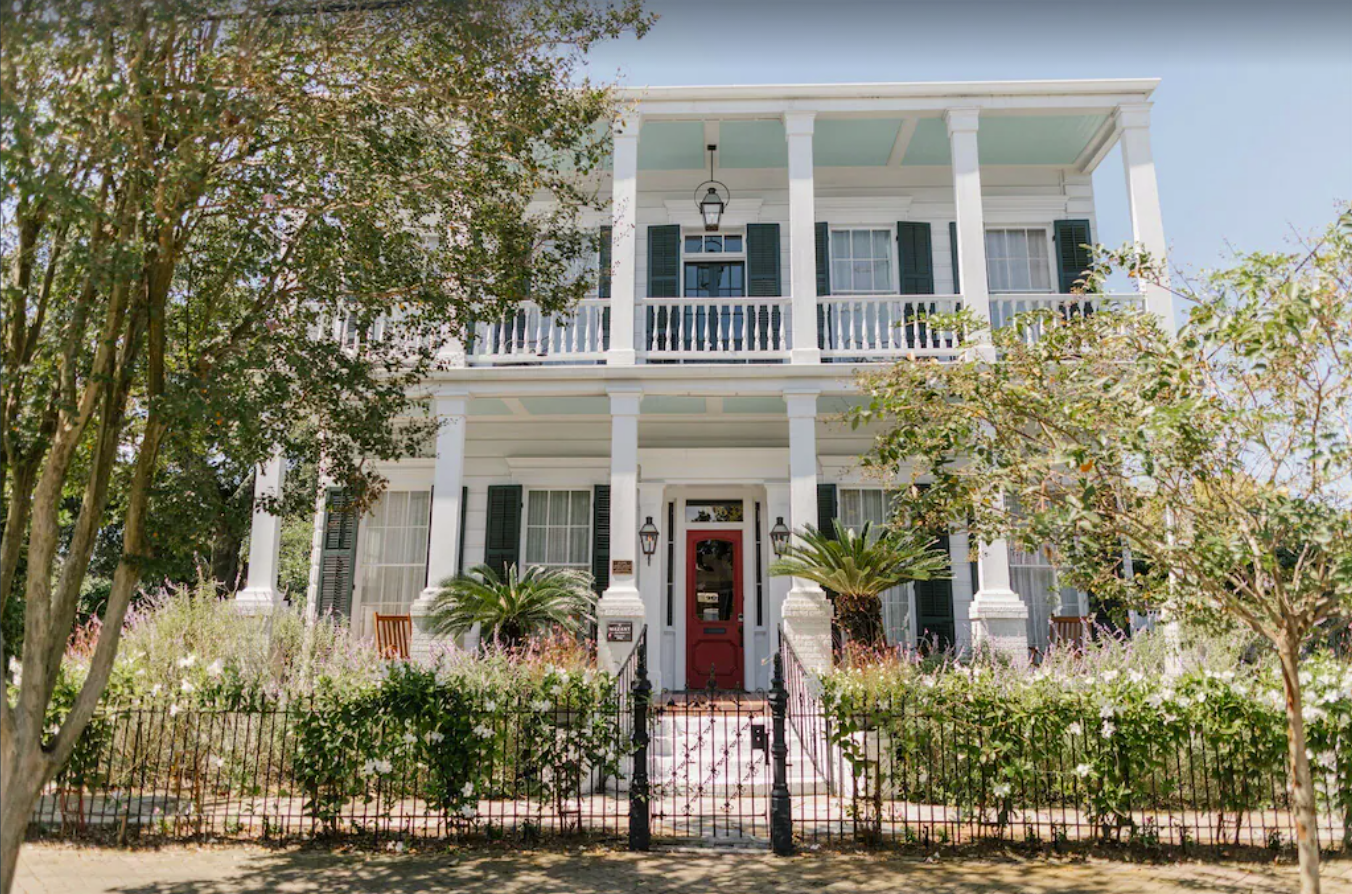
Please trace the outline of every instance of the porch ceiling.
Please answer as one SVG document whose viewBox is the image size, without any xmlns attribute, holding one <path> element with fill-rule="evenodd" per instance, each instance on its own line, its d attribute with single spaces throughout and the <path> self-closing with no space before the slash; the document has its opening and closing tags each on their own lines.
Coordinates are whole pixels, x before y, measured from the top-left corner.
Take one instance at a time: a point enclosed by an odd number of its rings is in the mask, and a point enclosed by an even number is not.
<svg viewBox="0 0 1352 894">
<path fill-rule="evenodd" d="M 767 416 L 785 418 L 787 410 L 784 400 L 777 396 L 708 396 L 648 395 L 642 400 L 640 411 L 643 416 L 656 417 L 673 416 L 714 417 L 743 416 Z M 497 419 L 572 416 L 609 417 L 609 399 L 604 396 L 552 396 L 513 398 L 477 397 L 469 400 L 468 415 L 476 418 Z M 839 412 L 836 399 L 823 397 L 824 412 Z"/>
</svg>

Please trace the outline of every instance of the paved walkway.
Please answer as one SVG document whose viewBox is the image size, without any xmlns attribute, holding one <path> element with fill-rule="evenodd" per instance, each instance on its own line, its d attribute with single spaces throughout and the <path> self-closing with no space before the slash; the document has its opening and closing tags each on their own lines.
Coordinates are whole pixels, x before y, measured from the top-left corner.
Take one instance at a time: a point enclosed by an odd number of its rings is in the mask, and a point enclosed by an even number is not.
<svg viewBox="0 0 1352 894">
<path fill-rule="evenodd" d="M 1150 894 L 1177 890 L 1204 894 L 1283 894 L 1297 889 L 1294 867 L 1253 864 L 1132 864 L 1094 860 L 1073 862 L 944 860 L 928 863 L 918 858 L 893 855 L 810 854 L 784 860 L 762 853 L 655 852 L 646 856 L 599 850 L 508 852 L 472 850 L 432 855 L 341 854 L 315 850 L 266 850 L 254 847 L 171 848 L 155 851 L 95 850 L 53 845 L 26 846 L 18 867 L 17 891 L 29 894 L 294 894 L 313 892 L 368 894 L 449 891 L 479 894 L 599 894 L 603 892 L 643 892 L 649 894 L 803 894 L 923 892 L 930 894 L 985 894 L 989 892 L 1027 892 L 1031 894 Z M 1352 860 L 1326 865 L 1325 894 L 1352 894 Z"/>
</svg>

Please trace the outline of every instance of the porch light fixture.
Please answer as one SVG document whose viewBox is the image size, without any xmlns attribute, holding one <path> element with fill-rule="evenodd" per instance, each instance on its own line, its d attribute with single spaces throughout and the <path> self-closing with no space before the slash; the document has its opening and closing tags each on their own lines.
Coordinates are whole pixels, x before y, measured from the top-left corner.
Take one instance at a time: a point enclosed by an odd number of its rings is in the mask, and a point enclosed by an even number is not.
<svg viewBox="0 0 1352 894">
<path fill-rule="evenodd" d="M 706 233 L 718 231 L 722 215 L 730 200 L 730 192 L 725 184 L 714 179 L 714 154 L 717 149 L 717 145 L 711 144 L 706 147 L 709 154 L 709 179 L 699 185 L 694 194 L 697 207 L 703 220 Z"/>
<path fill-rule="evenodd" d="M 776 556 L 782 556 L 788 544 L 790 533 L 782 517 L 778 517 L 776 522 L 770 531 L 769 534 L 773 551 Z"/>
<path fill-rule="evenodd" d="M 651 560 L 657 549 L 659 532 L 652 519 L 649 515 L 639 531 L 641 549 L 647 560 L 647 564 L 651 565 Z"/>
</svg>

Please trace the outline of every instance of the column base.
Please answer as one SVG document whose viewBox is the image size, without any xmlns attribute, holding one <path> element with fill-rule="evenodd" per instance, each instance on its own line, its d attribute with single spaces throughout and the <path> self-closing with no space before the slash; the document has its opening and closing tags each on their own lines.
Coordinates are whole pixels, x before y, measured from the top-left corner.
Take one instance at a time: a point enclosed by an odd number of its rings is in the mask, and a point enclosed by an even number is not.
<svg viewBox="0 0 1352 894">
<path fill-rule="evenodd" d="M 790 354 L 790 362 L 795 365 L 804 364 L 820 364 L 822 360 L 821 350 L 814 348 L 810 349 L 791 349 Z"/>
<path fill-rule="evenodd" d="M 238 610 L 242 613 L 248 615 L 268 615 L 281 606 L 282 602 L 281 594 L 273 588 L 259 587 L 257 588 L 248 588 L 238 591 L 235 596 L 235 603 Z"/>
<path fill-rule="evenodd" d="M 973 648 L 977 650 L 988 649 L 1007 654 L 1017 661 L 1027 661 L 1029 646 L 1027 632 L 1028 611 L 1020 596 L 1012 590 L 992 590 L 980 590 L 975 596 L 969 610 Z"/>
<path fill-rule="evenodd" d="M 597 605 L 597 643 L 598 665 L 604 670 L 612 674 L 617 673 L 633 648 L 646 620 L 645 607 L 638 589 L 631 584 L 611 586 L 603 594 Z M 609 642 L 607 635 L 607 626 L 614 622 L 627 622 L 631 624 L 632 638 L 628 641 Z"/>
<path fill-rule="evenodd" d="M 610 348 L 605 354 L 607 366 L 633 366 L 636 364 L 637 356 L 635 349 L 624 349 Z"/>
<path fill-rule="evenodd" d="M 412 622 L 412 630 L 410 640 L 410 659 L 422 662 L 430 662 L 440 650 L 456 648 L 453 639 L 432 633 L 430 626 L 430 613 L 434 600 L 440 592 L 439 588 L 429 587 L 422 591 L 410 607 L 409 612 Z"/>
<path fill-rule="evenodd" d="M 800 661 L 806 669 L 820 672 L 829 670 L 833 664 L 831 626 L 833 614 L 833 608 L 824 591 L 813 585 L 803 586 L 795 585 L 788 593 L 782 608 L 782 625 L 783 633 Z"/>
</svg>

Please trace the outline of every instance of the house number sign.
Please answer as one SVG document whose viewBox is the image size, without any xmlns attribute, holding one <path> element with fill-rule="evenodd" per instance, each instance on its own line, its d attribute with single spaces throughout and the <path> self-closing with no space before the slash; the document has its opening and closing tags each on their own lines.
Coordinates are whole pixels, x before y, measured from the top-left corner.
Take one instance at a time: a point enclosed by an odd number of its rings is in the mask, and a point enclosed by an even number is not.
<svg viewBox="0 0 1352 894">
<path fill-rule="evenodd" d="M 631 642 L 633 638 L 633 622 L 627 621 L 614 621 L 607 622 L 606 631 L 606 636 L 607 642 Z"/>
<path fill-rule="evenodd" d="M 612 575 L 633 575 L 633 560 L 627 560 L 617 559 L 611 561 L 611 571 Z"/>
</svg>

